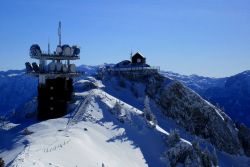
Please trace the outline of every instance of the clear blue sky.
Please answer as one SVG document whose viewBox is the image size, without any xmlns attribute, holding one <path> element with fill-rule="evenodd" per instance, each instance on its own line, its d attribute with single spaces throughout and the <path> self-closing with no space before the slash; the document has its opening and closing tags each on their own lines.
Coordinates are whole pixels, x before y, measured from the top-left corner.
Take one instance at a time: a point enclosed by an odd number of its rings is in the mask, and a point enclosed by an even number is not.
<svg viewBox="0 0 250 167">
<path fill-rule="evenodd" d="M 159 66 L 163 69 L 184 74 L 196 74 L 215 77 L 228 76 L 246 70 L 250 69 L 250 0 L 66 0 L 1 0 L 0 11 L 0 70 L 15 69 L 23 69 L 25 61 L 31 61 L 29 58 L 29 48 L 34 43 L 39 43 L 43 50 L 47 50 L 48 37 L 50 38 L 51 46 L 51 50 L 55 48 L 58 42 L 57 32 L 58 20 L 62 20 L 62 43 L 77 44 L 81 46 L 81 59 L 77 64 L 84 64 L 93 65 L 105 63 L 114 63 L 124 59 L 128 59 L 131 48 L 134 52 L 139 51 L 146 56 L 149 64 Z"/>
</svg>

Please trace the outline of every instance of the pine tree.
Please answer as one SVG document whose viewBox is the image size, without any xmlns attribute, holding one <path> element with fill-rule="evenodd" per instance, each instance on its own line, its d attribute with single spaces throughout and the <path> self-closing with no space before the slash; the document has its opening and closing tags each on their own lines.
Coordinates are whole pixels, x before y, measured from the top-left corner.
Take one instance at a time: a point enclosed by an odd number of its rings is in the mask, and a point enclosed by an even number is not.
<svg viewBox="0 0 250 167">
<path fill-rule="evenodd" d="M 150 106 L 149 103 L 149 99 L 147 95 L 144 100 L 144 107 L 143 112 L 144 110 L 144 116 L 147 120 L 151 121 L 151 119 L 152 119 L 150 114 L 151 112 Z"/>
<path fill-rule="evenodd" d="M 111 111 L 111 113 L 117 116 L 121 115 L 121 111 L 122 109 L 121 105 L 117 100 L 114 106 Z"/>
<path fill-rule="evenodd" d="M 157 123 L 157 121 L 151 110 L 150 106 L 150 102 L 148 96 L 146 96 L 144 100 L 144 106 L 143 113 L 144 111 L 143 115 L 147 122 L 153 121 L 151 122 L 153 122 L 153 126 L 155 126 Z"/>
<path fill-rule="evenodd" d="M 173 129 L 175 130 L 171 130 L 169 135 L 167 139 L 167 142 L 169 146 L 173 146 L 180 141 L 180 137 L 179 133 L 177 129 Z"/>
<path fill-rule="evenodd" d="M 131 114 L 129 110 L 124 110 L 125 118 L 127 122 L 131 122 Z"/>
<path fill-rule="evenodd" d="M 206 147 L 202 155 L 202 162 L 205 167 L 210 167 L 211 165 L 211 163 L 210 152 L 209 152 L 207 147 Z"/>
</svg>

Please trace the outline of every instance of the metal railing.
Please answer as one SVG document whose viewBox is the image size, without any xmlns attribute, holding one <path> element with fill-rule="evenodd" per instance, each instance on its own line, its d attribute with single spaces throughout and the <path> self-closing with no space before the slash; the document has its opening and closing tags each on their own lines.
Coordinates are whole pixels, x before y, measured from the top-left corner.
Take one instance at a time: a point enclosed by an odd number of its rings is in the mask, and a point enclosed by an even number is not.
<svg viewBox="0 0 250 167">
<path fill-rule="evenodd" d="M 160 67 L 154 66 L 150 67 L 113 67 L 106 70 L 113 72 L 114 72 L 118 71 L 116 72 L 121 72 L 125 71 L 123 72 L 130 71 L 155 71 L 159 72 L 160 71 Z"/>
<path fill-rule="evenodd" d="M 41 52 L 43 53 L 40 54 L 35 56 L 30 53 L 30 57 L 35 59 L 39 59 L 52 60 L 73 60 L 80 59 L 80 54 L 78 55 L 60 55 L 56 53 Z"/>
</svg>

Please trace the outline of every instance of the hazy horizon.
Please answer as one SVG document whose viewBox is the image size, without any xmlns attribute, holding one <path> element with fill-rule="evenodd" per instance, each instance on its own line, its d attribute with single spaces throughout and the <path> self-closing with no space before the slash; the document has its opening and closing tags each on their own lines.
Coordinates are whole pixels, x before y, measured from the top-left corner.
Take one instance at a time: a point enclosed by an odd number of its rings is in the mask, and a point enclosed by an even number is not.
<svg viewBox="0 0 250 167">
<path fill-rule="evenodd" d="M 106 63 L 115 63 L 125 59 L 129 59 L 131 50 L 135 52 L 139 51 L 146 57 L 149 64 L 153 66 L 160 66 L 162 70 L 175 72 L 180 74 L 189 75 L 194 74 L 211 77 L 227 77 L 250 69 L 250 1 L 244 0 L 235 1 L 233 0 L 172 0 L 166 1 L 162 0 L 152 1 L 148 0 L 128 1 L 113 0 L 101 1 L 94 0 L 88 1 L 82 1 L 78 0 L 74 1 L 59 0 L 51 1 L 46 0 L 42 1 L 33 1 L 29 0 L 25 1 L 3 0 L 1 5 L 0 16 L 1 21 L 0 36 L 1 38 L 0 43 L 1 47 L 0 52 L 1 63 L 0 70 L 19 69 L 25 68 L 24 63 L 27 61 L 33 61 L 29 57 L 29 49 L 32 44 L 36 43 L 40 45 L 43 50 L 47 50 L 48 41 L 50 41 L 52 52 L 58 43 L 57 30 L 59 21 L 62 21 L 62 39 L 63 43 L 74 44 L 81 46 L 81 59 L 76 64 L 96 65 Z"/>
</svg>

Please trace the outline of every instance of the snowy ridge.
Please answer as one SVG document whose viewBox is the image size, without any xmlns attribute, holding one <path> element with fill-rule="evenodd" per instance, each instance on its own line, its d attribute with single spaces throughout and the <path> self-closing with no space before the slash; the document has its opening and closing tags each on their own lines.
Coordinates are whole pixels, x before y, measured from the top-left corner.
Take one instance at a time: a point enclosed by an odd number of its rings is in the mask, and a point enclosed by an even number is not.
<svg viewBox="0 0 250 167">
<path fill-rule="evenodd" d="M 147 166 L 145 161 L 139 148 L 133 148 L 135 147 L 132 141 L 128 139 L 126 133 L 127 129 L 133 133 L 138 133 L 134 130 L 142 130 L 139 136 L 144 136 L 144 140 L 149 142 L 146 136 L 153 132 L 151 132 L 143 128 L 131 125 L 125 128 L 120 128 L 112 122 L 103 122 L 104 114 L 100 105 L 104 103 L 106 105 L 112 108 L 112 107 L 117 99 L 108 94 L 104 94 L 101 90 L 93 90 L 89 92 L 85 92 L 86 96 L 93 95 L 90 101 L 86 102 L 87 97 L 83 100 L 78 111 L 73 117 L 74 123 L 69 126 L 67 117 L 59 119 L 45 121 L 28 127 L 29 131 L 36 132 L 25 139 L 30 141 L 28 145 L 17 157 L 12 164 L 14 166 L 70 166 L 74 164 L 74 166 L 78 165 L 91 166 L 100 166 L 104 164 L 107 166 Z M 137 115 L 142 112 L 134 108 L 131 110 L 132 106 L 131 106 L 122 102 L 124 110 L 129 110 Z M 84 115 L 85 121 L 81 121 L 78 117 L 83 117 L 80 115 Z M 72 154 L 76 157 L 67 157 Z M 113 119 L 111 114 L 107 113 Z M 162 140 L 155 136 L 158 140 Z M 36 157 L 40 157 L 40 159 L 34 158 Z M 66 151 L 68 153 L 64 155 Z"/>
<path fill-rule="evenodd" d="M 0 141 L 0 155 L 8 166 L 26 167 L 27 166 L 69 166 L 124 167 L 131 166 L 135 167 L 139 166 L 160 167 L 169 166 L 176 163 L 177 166 L 198 166 L 202 157 L 210 157 L 205 153 L 207 149 L 218 157 L 218 164 L 223 167 L 232 166 L 249 166 L 250 159 L 242 154 L 235 155 L 231 155 L 215 148 L 210 141 L 189 132 L 178 123 L 178 120 L 168 117 L 162 112 L 163 108 L 159 106 L 154 99 L 150 99 L 150 105 L 153 113 L 158 121 L 156 125 L 151 121 L 145 120 L 143 105 L 146 94 L 145 90 L 150 88 L 143 82 L 132 81 L 121 77 L 109 77 L 101 81 L 89 76 L 87 76 L 75 81 L 74 86 L 76 90 L 75 95 L 75 101 L 69 106 L 70 112 L 66 117 L 40 122 L 24 119 L 19 122 L 12 118 L 1 123 L 0 130 L 0 134 L 3 140 Z M 202 102 L 198 105 L 192 103 L 192 105 L 197 106 L 205 110 L 204 106 L 210 106 L 217 111 L 213 115 L 217 121 L 226 122 L 231 120 L 225 114 L 207 101 L 203 100 L 198 94 L 177 84 L 171 86 L 166 88 L 166 91 L 177 87 L 188 100 L 197 100 Z M 178 140 L 170 144 L 173 129 L 178 129 L 181 137 L 179 142 Z M 23 109 L 32 111 L 35 106 L 35 100 L 30 100 Z M 191 155 L 186 157 L 184 162 L 179 161 L 171 156 L 178 157 L 184 154 Z M 201 149 L 196 150 L 195 142 L 199 142 Z M 121 111 L 117 114 L 115 109 L 118 103 Z M 230 131 L 234 132 L 236 129 L 229 124 Z"/>
<path fill-rule="evenodd" d="M 103 165 L 108 166 L 166 166 L 165 161 L 161 158 L 164 151 L 167 147 L 161 135 L 169 135 L 169 133 L 157 125 L 155 129 L 148 128 L 142 116 L 142 111 L 120 100 L 99 88 L 76 94 L 78 100 L 74 104 L 76 112 L 68 115 L 63 118 L 51 120 L 33 124 L 18 132 L 22 136 L 18 142 L 25 144 L 17 147 L 2 154 L 6 161 L 11 166 L 80 166 L 99 166 Z M 126 114 L 130 113 L 130 118 L 122 124 L 109 110 L 113 108 L 118 100 Z M 22 150 L 12 162 L 11 156 L 9 160 L 4 155 L 15 155 L 17 150 Z M 191 146 L 191 143 L 183 139 L 181 141 Z M 14 127 L 11 131 L 15 131 Z"/>
</svg>

